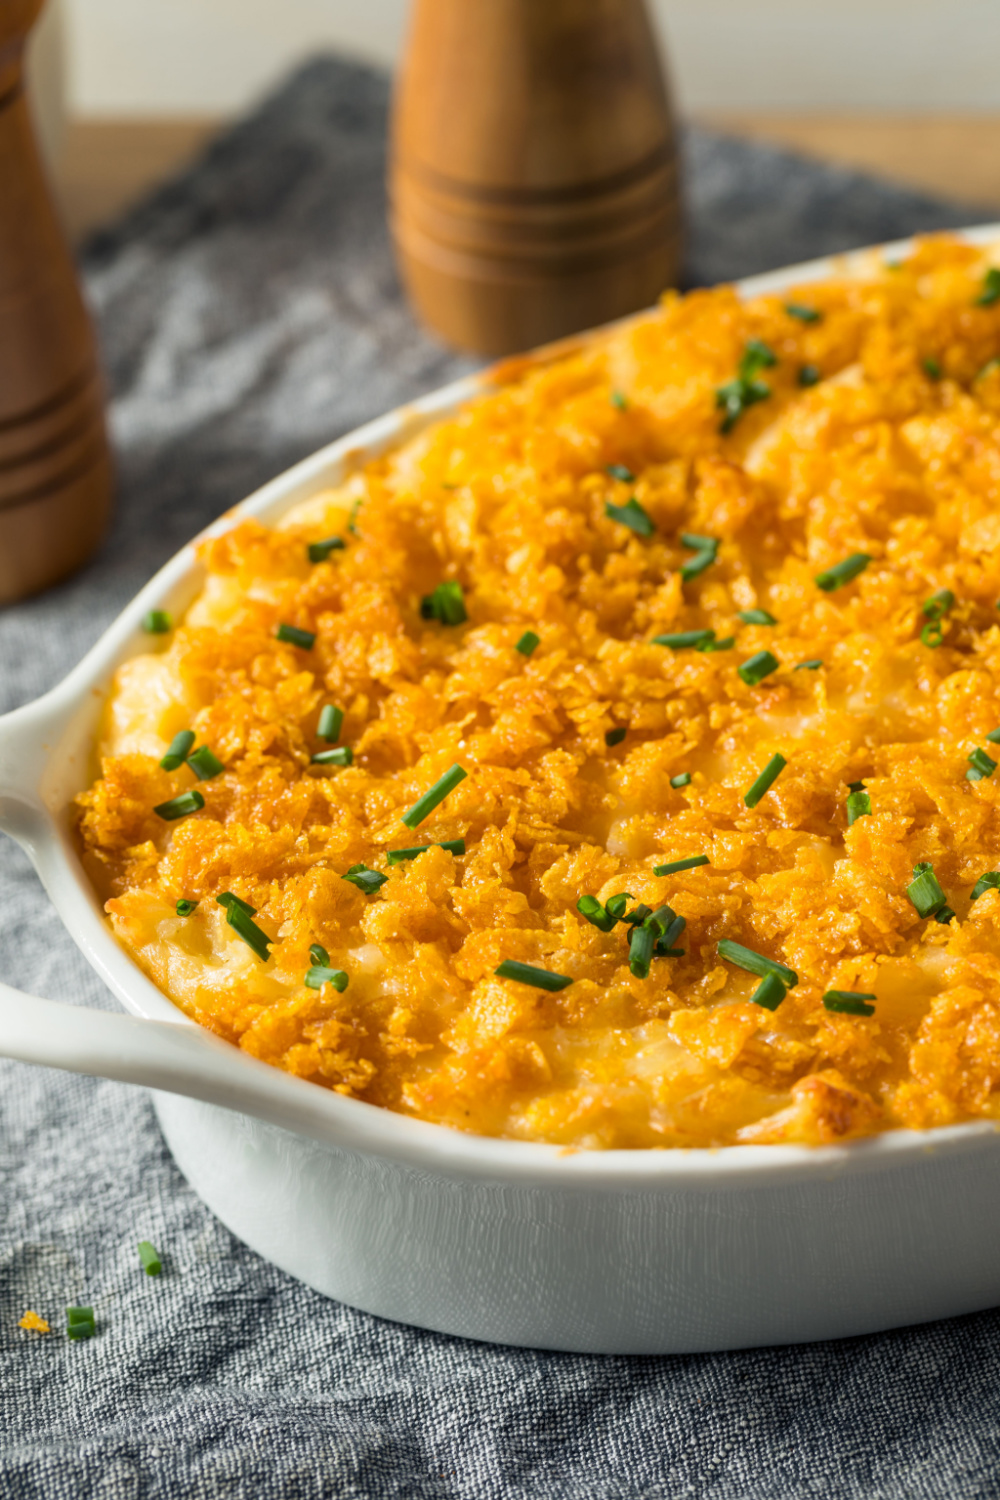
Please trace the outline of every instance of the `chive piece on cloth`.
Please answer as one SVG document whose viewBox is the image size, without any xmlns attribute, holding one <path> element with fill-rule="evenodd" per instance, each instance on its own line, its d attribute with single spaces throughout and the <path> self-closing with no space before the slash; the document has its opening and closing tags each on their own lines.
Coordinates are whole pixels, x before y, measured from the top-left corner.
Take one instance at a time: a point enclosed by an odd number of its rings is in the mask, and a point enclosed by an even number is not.
<svg viewBox="0 0 1000 1500">
<path fill-rule="evenodd" d="M 218 905 L 228 910 L 230 906 L 235 905 L 241 909 L 247 916 L 252 917 L 257 914 L 257 909 L 231 892 L 226 891 L 219 894 L 215 899 Z"/>
<path fill-rule="evenodd" d="M 778 776 L 788 763 L 780 753 L 776 753 L 771 759 L 749 789 L 744 796 L 744 803 L 749 808 L 754 808 L 769 790 Z"/>
<path fill-rule="evenodd" d="M 141 1263 L 147 1275 L 152 1276 L 159 1276 L 162 1271 L 162 1264 L 159 1254 L 151 1242 L 147 1241 L 140 1241 L 137 1248 Z"/>
<path fill-rule="evenodd" d="M 445 580 L 437 585 L 430 595 L 425 596 L 421 601 L 420 610 L 421 617 L 427 620 L 435 620 L 444 625 L 455 626 L 465 623 L 468 618 L 461 584 L 456 580 Z"/>
<path fill-rule="evenodd" d="M 548 971 L 519 961 L 505 960 L 494 971 L 496 976 L 517 982 L 550 992 L 558 992 L 572 984 L 572 978 Z"/>
<path fill-rule="evenodd" d="M 716 562 L 719 548 L 719 541 L 711 537 L 690 533 L 682 533 L 680 539 L 683 546 L 693 551 L 694 556 L 685 562 L 679 570 L 682 581 L 691 581 Z"/>
<path fill-rule="evenodd" d="M 856 992 L 834 989 L 823 994 L 823 1005 L 830 1012 L 861 1016 L 872 1016 L 876 1010 L 873 1003 L 877 998 L 874 993 Z"/>
<path fill-rule="evenodd" d="M 690 772 L 682 772 L 670 779 L 670 786 L 675 789 L 680 789 L 689 785 L 692 779 Z"/>
<path fill-rule="evenodd" d="M 318 542 L 310 543 L 307 549 L 309 561 L 313 563 L 320 563 L 327 560 L 332 552 L 336 550 L 343 550 L 346 545 L 343 539 L 339 536 L 333 536 Z"/>
<path fill-rule="evenodd" d="M 176 770 L 183 764 L 195 743 L 196 737 L 195 732 L 189 729 L 184 729 L 174 736 L 165 754 L 159 762 L 161 769 L 170 772 Z"/>
<path fill-rule="evenodd" d="M 653 637 L 651 643 L 664 646 L 673 650 L 698 649 L 707 643 L 715 639 L 715 630 L 704 628 L 687 631 L 663 634 Z"/>
<path fill-rule="evenodd" d="M 186 763 L 200 780 L 209 780 L 223 773 L 226 767 L 208 746 L 203 745 L 196 750 L 187 757 Z"/>
<path fill-rule="evenodd" d="M 718 955 L 741 968 L 762 978 L 770 974 L 776 975 L 782 982 L 786 988 L 792 988 L 799 983 L 797 973 L 789 967 L 756 952 L 732 940 L 723 939 L 718 942 Z"/>
<path fill-rule="evenodd" d="M 983 307 L 993 306 L 1000 298 L 1000 270 L 996 267 L 989 267 L 985 273 L 981 292 L 975 300 L 975 305 Z"/>
<path fill-rule="evenodd" d="M 161 804 L 154 806 L 153 811 L 157 816 L 166 821 L 173 821 L 203 809 L 205 805 L 204 798 L 197 790 L 189 790 Z"/>
<path fill-rule="evenodd" d="M 579 898 L 576 904 L 576 909 L 585 919 L 589 923 L 604 933 L 610 932 L 621 917 L 614 915 L 600 902 L 598 898 L 590 894 L 585 894 Z"/>
<path fill-rule="evenodd" d="M 515 650 L 526 657 L 530 657 L 540 643 L 540 638 L 533 630 L 527 630 L 522 635 L 515 645 Z"/>
<path fill-rule="evenodd" d="M 627 729 L 623 727 L 617 727 L 605 733 L 605 743 L 610 748 L 622 743 L 626 737 L 627 733 Z"/>
<path fill-rule="evenodd" d="M 822 313 L 814 307 L 803 304 L 790 302 L 783 305 L 786 314 L 804 323 L 813 324 L 822 320 Z"/>
<path fill-rule="evenodd" d="M 849 793 L 846 803 L 847 822 L 849 827 L 862 816 L 871 816 L 872 812 L 870 798 L 870 794 L 865 790 L 863 782 L 849 784 Z"/>
<path fill-rule="evenodd" d="M 635 497 L 631 497 L 622 507 L 609 502 L 605 503 L 605 514 L 607 518 L 625 526 L 638 536 L 647 538 L 655 534 L 655 525 L 651 518 Z"/>
<path fill-rule="evenodd" d="M 807 659 L 795 665 L 793 671 L 806 670 L 815 671 L 824 666 L 823 659 Z"/>
<path fill-rule="evenodd" d="M 316 966 L 329 966 L 329 955 L 326 949 L 320 944 L 316 943 L 310 945 L 309 952 L 311 963 Z"/>
<path fill-rule="evenodd" d="M 634 483 L 636 475 L 626 466 L 618 463 L 614 463 L 606 466 L 606 472 L 613 478 L 619 481 L 627 483 Z"/>
<path fill-rule="evenodd" d="M 317 737 L 329 742 L 336 742 L 340 735 L 344 718 L 343 709 L 328 703 L 322 710 L 317 727 Z"/>
<path fill-rule="evenodd" d="M 659 877 L 710 864 L 709 857 L 702 854 L 682 859 L 653 868 L 653 874 Z"/>
<path fill-rule="evenodd" d="M 412 860 L 432 848 L 439 847 L 456 856 L 460 856 L 466 854 L 466 847 L 464 839 L 454 840 L 396 849 L 387 851 L 387 862 L 391 865 Z"/>
<path fill-rule="evenodd" d="M 66 1308 L 67 1322 L 67 1337 L 74 1341 L 93 1337 L 96 1331 L 93 1307 L 73 1306 Z"/>
<path fill-rule="evenodd" d="M 751 1001 L 772 1012 L 776 1010 L 786 997 L 788 988 L 777 974 L 769 971 L 763 978 L 750 997 Z"/>
<path fill-rule="evenodd" d="M 830 568 L 819 573 L 814 580 L 817 586 L 825 592 L 831 592 L 850 582 L 860 575 L 869 565 L 872 557 L 868 554 L 859 551 Z"/>
<path fill-rule="evenodd" d="M 970 781 L 977 781 L 991 777 L 995 771 L 998 763 L 978 746 L 967 758 L 970 764 L 970 769 L 966 773 L 966 779 Z"/>
<path fill-rule="evenodd" d="M 744 683 L 751 686 L 759 684 L 762 680 L 780 667 L 780 661 L 769 651 L 763 650 L 754 654 L 737 668 L 738 674 Z"/>
<path fill-rule="evenodd" d="M 159 610 L 151 610 L 142 618 L 141 627 L 146 633 L 157 634 L 168 633 L 173 627 L 172 617 L 167 611 Z"/>
<path fill-rule="evenodd" d="M 988 871 L 979 877 L 970 895 L 970 900 L 974 902 L 988 890 L 993 889 L 1000 889 L 1000 871 Z"/>
<path fill-rule="evenodd" d="M 367 895 L 372 895 L 388 880 L 387 876 L 360 863 L 351 867 L 341 878 L 347 881 Z"/>
<path fill-rule="evenodd" d="M 233 897 L 225 906 L 227 923 L 234 931 L 251 949 L 262 962 L 267 962 L 270 957 L 269 948 L 275 941 L 266 934 L 252 919 L 237 898 Z M 216 899 L 222 904 L 221 898 Z"/>
<path fill-rule="evenodd" d="M 808 363 L 801 366 L 798 371 L 797 380 L 800 387 L 809 388 L 818 384 L 822 378 L 821 372 L 817 366 Z"/>
<path fill-rule="evenodd" d="M 401 821 L 410 828 L 414 828 L 424 821 L 467 776 L 467 772 L 459 764 L 455 764 L 435 783 L 428 789 L 406 813 L 402 815 Z"/>
<path fill-rule="evenodd" d="M 199 904 L 198 900 L 192 900 L 185 898 L 180 898 L 176 904 L 176 914 L 180 917 L 188 917 L 196 910 Z"/>
<path fill-rule="evenodd" d="M 344 767 L 351 766 L 353 762 L 353 749 L 349 746 L 341 746 L 335 748 L 319 752 L 311 756 L 311 763 L 321 765 L 332 765 Z"/>
<path fill-rule="evenodd" d="M 914 880 L 907 886 L 907 895 L 921 918 L 927 918 L 935 914 L 946 902 L 945 894 L 939 883 L 930 863 L 920 862 L 914 866 Z"/>
<path fill-rule="evenodd" d="M 275 635 L 278 640 L 295 646 L 303 650 L 312 650 L 315 644 L 316 637 L 315 633 L 286 623 L 281 623 L 276 627 Z"/>
<path fill-rule="evenodd" d="M 323 965 L 314 965 L 307 972 L 304 978 L 304 984 L 311 989 L 320 990 L 328 983 L 341 994 L 348 988 L 349 977 L 346 972 Z"/>
<path fill-rule="evenodd" d="M 767 611 L 762 609 L 739 610 L 739 617 L 745 624 L 774 626 L 779 622 Z"/>
</svg>

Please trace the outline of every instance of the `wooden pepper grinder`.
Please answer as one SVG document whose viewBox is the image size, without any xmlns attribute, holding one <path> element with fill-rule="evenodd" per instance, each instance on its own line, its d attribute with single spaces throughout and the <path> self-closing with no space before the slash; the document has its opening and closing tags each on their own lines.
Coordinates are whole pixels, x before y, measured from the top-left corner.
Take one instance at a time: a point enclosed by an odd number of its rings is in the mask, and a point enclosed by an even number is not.
<svg viewBox="0 0 1000 1500">
<path fill-rule="evenodd" d="M 0 604 L 26 596 L 68 575 L 90 555 L 105 529 L 111 501 L 111 474 L 93 332 L 83 303 L 70 253 L 53 209 L 37 150 L 24 89 L 22 64 L 25 39 L 41 8 L 42 0 L 4 0 L 0 8 Z"/>
<path fill-rule="evenodd" d="M 681 240 L 674 124 L 645 0 L 415 0 L 409 46 L 395 96 L 390 191 L 397 255 L 408 292 L 420 316 L 450 343 L 485 354 L 509 354 L 650 305 L 676 279 Z"/>
</svg>

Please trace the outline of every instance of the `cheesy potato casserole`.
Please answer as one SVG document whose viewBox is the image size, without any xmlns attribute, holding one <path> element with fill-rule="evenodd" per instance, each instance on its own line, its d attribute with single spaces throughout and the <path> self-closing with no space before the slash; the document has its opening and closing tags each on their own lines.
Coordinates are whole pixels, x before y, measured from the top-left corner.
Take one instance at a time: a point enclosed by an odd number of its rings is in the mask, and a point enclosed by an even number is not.
<svg viewBox="0 0 1000 1500">
<path fill-rule="evenodd" d="M 938 237 L 897 265 L 878 260 L 794 292 L 743 300 L 729 287 L 666 298 L 656 311 L 557 357 L 509 365 L 486 395 L 269 527 L 247 519 L 200 543 L 204 587 L 182 620 L 150 616 L 150 649 L 119 669 L 101 730 L 100 775 L 77 803 L 83 855 L 120 943 L 188 1016 L 254 1056 L 322 1086 L 413 1116 L 480 1133 L 594 1149 L 833 1141 L 896 1128 L 1000 1117 L 1000 269 L 979 249 Z"/>
</svg>

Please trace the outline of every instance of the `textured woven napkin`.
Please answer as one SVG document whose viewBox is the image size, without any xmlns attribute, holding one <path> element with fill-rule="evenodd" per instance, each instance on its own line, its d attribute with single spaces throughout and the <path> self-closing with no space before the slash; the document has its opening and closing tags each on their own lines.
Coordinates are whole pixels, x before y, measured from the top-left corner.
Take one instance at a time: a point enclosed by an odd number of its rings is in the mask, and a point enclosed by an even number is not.
<svg viewBox="0 0 1000 1500">
<path fill-rule="evenodd" d="M 212 1218 L 171 1163 L 144 1093 L 118 1085 L 0 1062 L 0 1496 L 52 1500 L 174 1500 L 180 1496 L 299 1500 L 351 1497 L 543 1497 L 562 1500 L 689 1496 L 725 1500 L 801 1497 L 994 1497 L 1000 1489 L 1000 1321 L 994 1312 L 842 1343 L 680 1358 L 595 1358 L 491 1348 L 382 1322 L 315 1295 L 251 1253 Z M 292 461 L 362 421 L 469 368 L 416 329 L 402 301 L 385 236 L 382 178 L 386 84 L 380 75 L 327 59 L 312 64 L 181 178 L 87 247 L 84 270 L 103 339 L 120 476 L 119 514 L 111 540 L 91 567 L 66 586 L 0 615 L 0 710 L 35 697 L 64 675 L 149 574 L 200 526 Z M 687 139 L 691 282 L 735 276 L 848 246 L 975 219 L 977 213 L 790 156 L 693 131 Z M 99 1006 L 113 1003 L 60 928 L 23 854 L 0 839 L 0 974 L 34 993 Z M 63 1307 L 93 1302 L 100 1334 L 88 1344 L 66 1342 Z M 143 1237 L 163 1250 L 164 1275 L 143 1276 L 134 1246 Z M 16 1321 L 30 1307 L 54 1323 L 47 1337 L 20 1332 Z"/>
</svg>

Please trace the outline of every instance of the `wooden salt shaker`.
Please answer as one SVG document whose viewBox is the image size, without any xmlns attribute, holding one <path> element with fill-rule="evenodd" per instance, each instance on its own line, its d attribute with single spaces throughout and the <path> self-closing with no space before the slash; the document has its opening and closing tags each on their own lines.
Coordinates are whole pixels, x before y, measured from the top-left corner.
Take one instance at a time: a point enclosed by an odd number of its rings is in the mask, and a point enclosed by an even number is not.
<svg viewBox="0 0 1000 1500">
<path fill-rule="evenodd" d="M 41 8 L 42 0 L 4 0 L 0 8 L 0 605 L 21 598 L 61 579 L 83 563 L 101 539 L 109 514 L 112 485 L 94 338 L 66 241 L 56 218 L 37 151 L 24 88 L 22 64 L 25 39 Z"/>
<path fill-rule="evenodd" d="M 678 275 L 680 228 L 675 135 L 671 108 L 644 0 L 415 0 L 409 46 L 396 91 L 390 181 L 393 232 L 402 275 L 419 315 L 451 344 L 494 356 L 521 350 L 649 305 Z"/>
</svg>

